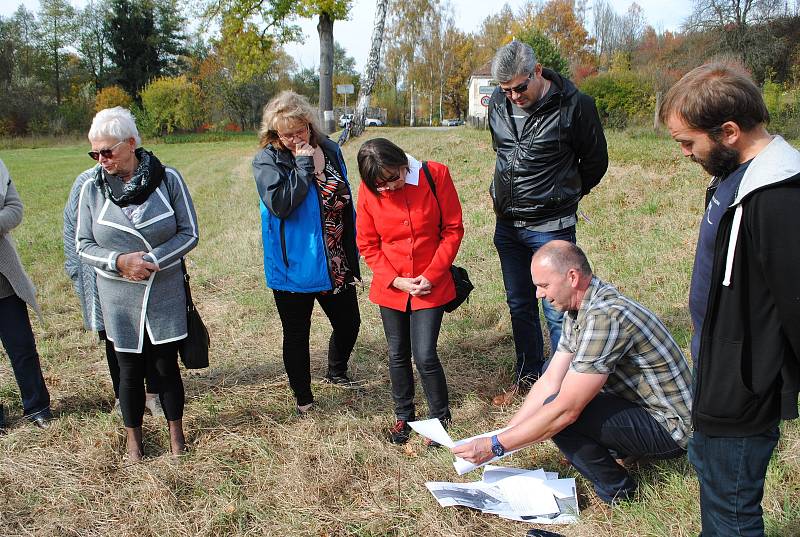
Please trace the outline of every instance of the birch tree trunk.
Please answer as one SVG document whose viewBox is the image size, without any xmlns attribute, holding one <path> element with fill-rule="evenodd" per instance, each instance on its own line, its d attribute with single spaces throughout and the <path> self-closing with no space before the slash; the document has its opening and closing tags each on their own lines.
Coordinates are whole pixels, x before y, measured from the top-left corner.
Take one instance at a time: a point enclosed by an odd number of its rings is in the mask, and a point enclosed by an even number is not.
<svg viewBox="0 0 800 537">
<path fill-rule="evenodd" d="M 372 42 L 367 63 L 361 77 L 360 86 L 357 105 L 350 126 L 350 137 L 360 136 L 364 130 L 366 115 L 366 111 L 369 106 L 371 94 L 376 80 L 380 62 L 380 57 L 386 16 L 388 4 L 388 0 L 377 0 Z"/>
<path fill-rule="evenodd" d="M 414 83 L 412 80 L 410 91 L 410 126 L 413 127 L 415 126 L 415 122 L 414 89 Z"/>
</svg>

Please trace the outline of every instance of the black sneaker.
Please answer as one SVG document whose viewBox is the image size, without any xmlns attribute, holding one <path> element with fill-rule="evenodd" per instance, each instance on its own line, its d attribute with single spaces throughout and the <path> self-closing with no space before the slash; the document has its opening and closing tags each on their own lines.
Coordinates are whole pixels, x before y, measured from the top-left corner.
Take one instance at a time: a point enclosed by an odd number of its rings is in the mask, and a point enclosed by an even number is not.
<svg viewBox="0 0 800 537">
<path fill-rule="evenodd" d="M 439 443 L 429 438 L 424 438 L 424 444 L 427 448 L 431 448 L 433 449 L 443 447 Z M 440 418 L 440 421 L 444 429 L 447 430 L 451 424 L 451 418 Z"/>
<path fill-rule="evenodd" d="M 354 389 L 358 387 L 358 382 L 354 381 L 347 376 L 347 374 L 334 375 L 328 374 L 323 378 L 322 382 L 334 385 L 342 388 L 349 389 Z"/>
<path fill-rule="evenodd" d="M 397 420 L 394 426 L 389 431 L 390 435 L 389 439 L 390 443 L 397 444 L 404 444 L 408 442 L 412 429 L 405 420 Z"/>
</svg>

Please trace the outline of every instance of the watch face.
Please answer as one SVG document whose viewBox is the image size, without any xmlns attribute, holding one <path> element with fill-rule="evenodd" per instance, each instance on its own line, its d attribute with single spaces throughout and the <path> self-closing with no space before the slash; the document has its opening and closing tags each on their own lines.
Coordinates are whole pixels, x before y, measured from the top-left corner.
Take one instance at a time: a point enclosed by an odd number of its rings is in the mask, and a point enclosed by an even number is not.
<svg viewBox="0 0 800 537">
<path fill-rule="evenodd" d="M 492 451 L 495 455 L 499 457 L 503 455 L 505 451 L 503 447 L 500 443 L 496 436 L 492 438 Z"/>
</svg>

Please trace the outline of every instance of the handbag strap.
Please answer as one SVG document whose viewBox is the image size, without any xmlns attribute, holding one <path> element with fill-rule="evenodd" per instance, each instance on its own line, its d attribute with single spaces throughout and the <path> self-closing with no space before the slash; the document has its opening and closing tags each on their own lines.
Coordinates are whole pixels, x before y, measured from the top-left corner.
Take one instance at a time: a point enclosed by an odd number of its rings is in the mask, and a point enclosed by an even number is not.
<svg viewBox="0 0 800 537">
<path fill-rule="evenodd" d="M 181 258 L 181 266 L 183 274 L 184 286 L 186 298 L 187 313 L 193 311 L 195 308 L 192 297 L 189 283 L 190 277 L 187 270 L 184 258 Z"/>
<path fill-rule="evenodd" d="M 423 161 L 421 164 L 421 168 L 423 171 L 429 185 L 431 191 L 436 201 L 439 208 L 440 216 L 440 223 L 439 221 L 440 233 L 443 228 L 442 217 L 441 205 L 440 205 L 436 191 L 436 186 L 434 181 L 431 175 L 427 165 L 427 161 Z"/>
</svg>

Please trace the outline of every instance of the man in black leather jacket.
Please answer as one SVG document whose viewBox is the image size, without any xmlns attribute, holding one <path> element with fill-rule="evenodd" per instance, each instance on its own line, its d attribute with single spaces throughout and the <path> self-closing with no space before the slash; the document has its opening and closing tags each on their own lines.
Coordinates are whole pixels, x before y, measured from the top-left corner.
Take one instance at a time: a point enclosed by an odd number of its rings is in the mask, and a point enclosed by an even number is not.
<svg viewBox="0 0 800 537">
<path fill-rule="evenodd" d="M 573 83 L 538 63 L 530 46 L 515 40 L 498 50 L 492 64 L 492 76 L 500 83 L 492 95 L 488 108 L 489 126 L 496 155 L 496 167 L 490 191 L 497 219 L 494 241 L 500 258 L 508 306 L 510 310 L 516 355 L 515 380 L 512 386 L 492 400 L 498 407 L 510 403 L 516 394 L 525 392 L 540 374 L 544 361 L 544 348 L 535 289 L 530 274 L 531 258 L 538 248 L 551 240 L 560 239 L 575 242 L 576 213 L 579 200 L 598 184 L 608 166 L 606 141 L 593 99 L 577 90 Z M 543 300 L 543 309 L 550 333 L 551 352 L 557 348 L 561 332 L 562 314 Z"/>
</svg>

